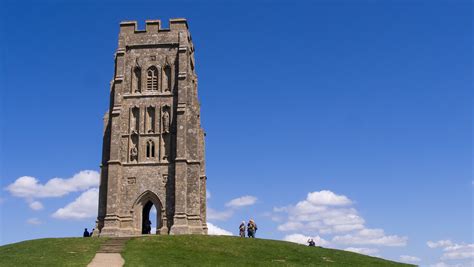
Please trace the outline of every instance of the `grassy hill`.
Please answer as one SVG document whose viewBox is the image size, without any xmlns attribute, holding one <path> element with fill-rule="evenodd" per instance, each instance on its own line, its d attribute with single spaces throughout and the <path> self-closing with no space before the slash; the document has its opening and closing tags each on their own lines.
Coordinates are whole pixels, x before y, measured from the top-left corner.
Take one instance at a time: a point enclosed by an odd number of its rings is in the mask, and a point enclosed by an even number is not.
<svg viewBox="0 0 474 267">
<path fill-rule="evenodd" d="M 403 264 L 345 251 L 315 247 L 309 247 L 287 242 L 261 239 L 242 239 L 237 237 L 217 236 L 151 236 L 131 239 L 127 244 L 122 255 L 125 260 L 125 266 L 267 266 L 271 265 L 288 266 L 314 265 L 323 266 L 405 266 Z M 59 238 L 55 239 L 43 239 L 21 242 L 0 247 L 0 266 L 85 266 L 90 262 L 100 245 L 106 239 L 102 238 Z"/>
<path fill-rule="evenodd" d="M 92 238 L 46 238 L 21 242 L 2 246 L 0 246 L 0 266 L 82 266 L 86 266 L 92 259 L 96 252 L 99 248 L 104 239 Z"/>
</svg>

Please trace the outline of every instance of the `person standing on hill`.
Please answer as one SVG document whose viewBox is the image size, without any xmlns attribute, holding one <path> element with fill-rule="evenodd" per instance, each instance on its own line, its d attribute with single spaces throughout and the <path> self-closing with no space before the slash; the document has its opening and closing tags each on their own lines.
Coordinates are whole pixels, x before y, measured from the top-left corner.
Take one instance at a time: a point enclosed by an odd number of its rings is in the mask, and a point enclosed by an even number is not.
<svg viewBox="0 0 474 267">
<path fill-rule="evenodd" d="M 89 237 L 90 235 L 86 227 L 83 234 L 83 237 Z"/>
<path fill-rule="evenodd" d="M 145 223 L 145 234 L 151 234 L 151 226 L 152 224 L 150 220 L 147 220 Z"/>
<path fill-rule="evenodd" d="M 245 237 L 245 229 L 246 231 L 245 221 L 242 221 L 241 225 L 240 223 L 239 229 L 240 237 Z"/>
<path fill-rule="evenodd" d="M 250 220 L 249 221 L 249 222 L 247 226 L 248 237 L 251 238 L 255 238 L 255 235 L 257 230 L 257 226 L 253 219 L 252 219 Z"/>
</svg>

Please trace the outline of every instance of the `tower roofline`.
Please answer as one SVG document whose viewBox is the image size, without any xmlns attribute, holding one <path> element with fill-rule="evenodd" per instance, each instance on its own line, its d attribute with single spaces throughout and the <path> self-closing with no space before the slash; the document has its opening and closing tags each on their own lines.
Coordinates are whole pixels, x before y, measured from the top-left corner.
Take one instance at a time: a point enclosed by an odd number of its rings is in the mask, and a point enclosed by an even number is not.
<svg viewBox="0 0 474 267">
<path fill-rule="evenodd" d="M 124 21 L 120 22 L 120 33 L 128 34 L 139 33 L 153 33 L 161 31 L 170 31 L 189 30 L 188 24 L 186 18 L 174 18 L 169 20 L 169 28 L 161 28 L 161 20 L 145 20 L 145 30 L 141 30 L 137 29 L 137 21 Z"/>
</svg>

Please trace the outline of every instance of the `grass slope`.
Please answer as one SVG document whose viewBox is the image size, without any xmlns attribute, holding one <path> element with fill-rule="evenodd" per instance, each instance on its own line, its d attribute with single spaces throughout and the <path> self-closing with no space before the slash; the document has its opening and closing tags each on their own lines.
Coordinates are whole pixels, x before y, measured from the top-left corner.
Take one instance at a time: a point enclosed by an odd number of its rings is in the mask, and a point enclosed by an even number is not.
<svg viewBox="0 0 474 267">
<path fill-rule="evenodd" d="M 27 241 L 1 246 L 0 247 L 0 266 L 81 266 L 86 266 L 91 261 L 101 244 L 106 239 L 90 238 L 47 238 Z"/>
<path fill-rule="evenodd" d="M 122 254 L 125 260 L 125 266 L 262 266 L 277 265 L 288 266 L 316 265 L 321 266 L 405 266 L 403 264 L 345 251 L 315 247 L 309 247 L 281 241 L 220 236 L 203 236 L 190 235 L 186 236 L 152 236 L 135 238 L 128 241 Z M 87 266 L 100 246 L 107 239 L 103 238 L 47 238 L 0 246 L 0 266 Z"/>
<path fill-rule="evenodd" d="M 220 236 L 155 236 L 136 238 L 128 241 L 122 255 L 125 260 L 125 266 L 253 266 L 267 266 L 271 265 L 294 266 L 310 265 L 327 266 L 409 266 L 403 264 L 382 259 L 345 251 L 315 247 L 309 247 L 281 241 Z"/>
</svg>

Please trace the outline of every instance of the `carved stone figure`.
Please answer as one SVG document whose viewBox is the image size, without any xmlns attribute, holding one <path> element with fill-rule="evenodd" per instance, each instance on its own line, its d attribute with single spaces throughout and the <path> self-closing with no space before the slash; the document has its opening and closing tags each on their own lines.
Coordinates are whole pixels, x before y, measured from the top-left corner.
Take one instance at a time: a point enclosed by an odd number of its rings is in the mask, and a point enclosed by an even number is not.
<svg viewBox="0 0 474 267">
<path fill-rule="evenodd" d="M 133 162 L 137 162 L 138 160 L 138 150 L 135 144 L 133 144 L 132 148 L 130 150 L 130 161 Z"/>
<path fill-rule="evenodd" d="M 163 92 L 170 92 L 171 90 L 171 66 L 169 62 L 168 56 L 165 57 L 165 62 L 164 66 L 162 70 L 162 86 Z"/>
<path fill-rule="evenodd" d="M 165 109 L 164 108 L 162 117 L 163 127 L 163 133 L 169 133 L 170 131 L 170 117 L 169 113 L 167 109 Z"/>
<path fill-rule="evenodd" d="M 197 96 L 197 87 L 192 84 L 196 79 L 194 49 L 186 19 L 171 19 L 168 30 L 162 29 L 160 20 L 147 20 L 145 30 L 137 31 L 137 23 L 129 21 L 120 23 L 119 42 L 115 57 L 114 75 L 110 90 L 110 109 L 104 119 L 105 126 L 101 167 L 101 182 L 100 186 L 96 236 L 117 236 L 139 235 L 145 232 L 143 221 L 156 221 L 157 234 L 207 234 L 206 211 L 206 183 L 204 145 L 204 132 L 200 123 L 200 108 Z M 156 208 L 157 213 L 151 213 L 152 206 Z M 165 93 L 172 91 L 180 92 L 178 94 Z M 139 66 L 140 72 L 134 72 Z"/>
<path fill-rule="evenodd" d="M 132 92 L 137 93 L 139 93 L 141 90 L 141 67 L 139 63 L 138 58 L 136 58 L 135 61 L 135 66 L 133 67 L 131 80 Z"/>
</svg>

